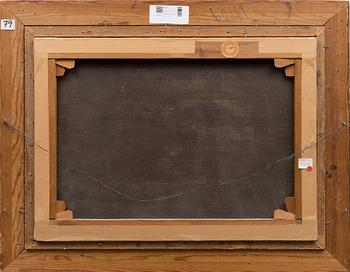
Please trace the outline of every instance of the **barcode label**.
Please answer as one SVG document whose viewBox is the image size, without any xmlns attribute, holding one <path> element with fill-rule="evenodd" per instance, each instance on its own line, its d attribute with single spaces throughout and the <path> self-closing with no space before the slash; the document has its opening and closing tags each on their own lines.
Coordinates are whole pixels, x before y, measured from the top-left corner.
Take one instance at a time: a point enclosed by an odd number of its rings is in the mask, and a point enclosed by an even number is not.
<svg viewBox="0 0 350 272">
<path fill-rule="evenodd" d="M 159 5 L 150 5 L 149 16 L 149 23 L 152 24 L 189 24 L 189 7 L 187 6 L 179 6 Z"/>
<path fill-rule="evenodd" d="M 161 6 L 156 6 L 156 13 L 163 13 L 163 7 Z"/>
<path fill-rule="evenodd" d="M 180 17 L 182 16 L 182 7 L 178 7 L 177 10 L 177 16 Z"/>
</svg>

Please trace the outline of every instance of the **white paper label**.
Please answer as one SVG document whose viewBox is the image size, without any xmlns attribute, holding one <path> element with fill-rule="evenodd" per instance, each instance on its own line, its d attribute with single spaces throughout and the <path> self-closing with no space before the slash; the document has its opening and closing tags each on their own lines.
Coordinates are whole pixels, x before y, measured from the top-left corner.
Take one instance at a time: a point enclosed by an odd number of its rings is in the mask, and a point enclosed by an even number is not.
<svg viewBox="0 0 350 272">
<path fill-rule="evenodd" d="M 180 6 L 158 5 L 150 5 L 149 14 L 149 23 L 152 24 L 189 24 L 189 6 Z"/>
<path fill-rule="evenodd" d="M 15 20 L 13 19 L 1 19 L 1 30 L 15 30 Z"/>
<path fill-rule="evenodd" d="M 298 168 L 301 169 L 308 169 L 310 166 L 312 170 L 313 164 L 313 159 L 311 158 L 299 158 L 298 163 Z"/>
</svg>

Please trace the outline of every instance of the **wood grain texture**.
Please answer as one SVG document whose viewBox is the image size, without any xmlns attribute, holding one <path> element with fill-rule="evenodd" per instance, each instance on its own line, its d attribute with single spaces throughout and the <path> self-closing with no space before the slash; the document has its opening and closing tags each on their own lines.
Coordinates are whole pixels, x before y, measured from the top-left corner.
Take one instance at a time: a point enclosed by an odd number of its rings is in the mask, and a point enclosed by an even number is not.
<svg viewBox="0 0 350 272">
<path fill-rule="evenodd" d="M 258 26 L 238 26 L 193 26 L 187 27 L 172 25 L 163 26 L 159 25 L 150 25 L 146 26 L 31 26 L 30 28 L 36 37 L 195 37 L 193 36 L 201 37 L 225 37 L 229 36 L 234 37 L 250 37 L 255 36 L 264 37 L 277 36 L 281 37 L 296 36 L 314 36 L 318 33 L 322 32 L 323 28 L 322 26 Z"/>
<path fill-rule="evenodd" d="M 307 26 L 307 22 L 304 26 L 268 26 L 262 27 L 257 25 L 249 26 L 214 26 L 210 27 L 202 26 L 194 26 L 190 28 L 184 28 L 180 26 L 116 26 L 83 26 L 33 27 L 39 36 L 79 36 L 83 37 L 160 36 L 193 36 L 198 35 L 207 36 L 315 36 L 322 37 L 322 32 L 319 36 L 321 27 Z M 289 253 L 283 254 L 275 253 L 274 257 L 262 254 L 256 259 L 254 255 L 248 262 L 240 263 L 243 258 L 234 258 L 234 264 L 225 267 L 220 265 L 221 258 L 204 268 L 203 271 L 211 271 L 215 270 L 232 271 L 237 267 L 238 272 L 253 268 L 248 271 L 274 271 L 270 269 L 289 271 L 345 271 L 332 256 L 311 255 L 316 253 L 299 252 L 297 257 Z M 117 251 L 112 251 L 105 257 L 106 253 L 96 254 L 92 251 L 86 252 L 79 251 L 74 253 L 63 251 L 46 252 L 40 251 L 24 252 L 10 267 L 9 271 L 57 270 L 63 263 L 62 270 L 66 271 L 72 269 L 79 270 L 80 257 L 76 259 L 77 255 L 89 253 L 89 263 L 84 258 L 81 264 L 81 270 L 90 270 L 94 271 L 109 270 L 113 267 L 119 267 L 115 259 Z M 342 229 L 348 229 L 347 224 L 341 227 L 345 220 L 337 221 L 337 215 L 344 219 L 340 205 L 335 206 L 336 201 L 329 199 L 327 203 L 327 248 L 333 254 L 337 253 L 337 257 L 349 255 L 344 249 L 349 241 L 343 236 Z M 329 65 L 340 60 L 339 55 L 335 60 L 331 59 L 336 56 L 335 46 L 343 52 L 346 47 L 344 40 L 340 45 L 337 41 L 336 26 L 334 17 L 328 24 L 331 28 L 327 32 L 327 42 L 325 46 L 327 53 L 327 78 L 327 98 L 332 101 L 332 96 L 335 92 L 330 93 L 329 90 L 336 87 L 338 83 L 334 82 L 332 78 L 337 71 Z M 166 243 L 148 244 L 148 248 L 225 248 L 242 248 L 247 247 L 262 248 L 273 247 L 280 250 L 286 245 L 279 243 L 252 243 L 248 242 L 240 243 L 229 242 L 225 243 L 180 243 Z M 31 234 L 32 214 L 31 208 L 32 198 L 31 183 L 33 179 L 31 151 L 32 147 L 30 140 L 26 140 L 26 220 L 27 230 L 26 237 L 27 245 L 31 246 L 33 242 Z M 337 166 L 332 164 L 332 158 L 337 157 L 332 154 L 328 157 L 326 167 L 327 181 L 327 196 L 335 196 L 339 191 L 341 196 L 345 195 L 344 204 L 346 200 L 347 188 L 342 185 L 348 183 L 347 173 L 343 181 L 337 181 L 342 184 L 332 189 L 332 184 L 337 182 L 333 175 L 338 171 Z M 32 81 L 32 70 L 26 70 L 25 74 L 27 87 L 26 92 L 26 133 L 30 136 L 32 123 L 31 114 L 33 108 L 30 94 Z M 70 246 L 77 248 L 87 247 L 92 248 L 138 248 L 140 243 L 129 243 L 75 243 Z M 132 264 L 137 266 L 142 256 L 129 255 L 126 260 L 132 260 L 124 270 L 137 270 L 157 271 L 160 262 L 167 264 L 161 256 L 157 259 L 154 266 L 141 263 L 141 267 L 133 268 Z M 26 62 L 31 64 L 31 33 L 26 32 L 27 46 Z M 181 263 L 162 269 L 185 270 L 196 270 L 194 266 L 185 266 Z M 37 247 L 46 248 L 64 248 L 66 243 L 43 243 Z M 296 243 L 288 243 L 304 249 L 313 248 L 313 243 L 307 243 L 303 245 Z M 332 111 L 328 105 L 327 131 L 331 132 L 330 122 Z M 319 90 L 323 83 L 321 69 L 318 63 Z M 265 258 L 262 262 L 269 262 L 270 266 L 261 266 L 261 258 Z M 327 152 L 332 151 L 332 143 L 327 143 Z M 208 255 L 215 257 L 219 256 L 213 251 L 208 251 Z M 324 101 L 323 94 L 319 92 L 318 101 Z M 319 199 L 322 199 L 322 188 L 319 187 Z M 319 144 L 318 146 L 318 157 L 322 156 Z M 345 1 L 338 1 L 337 5 L 345 5 Z M 321 180 L 323 173 L 319 170 L 318 176 Z M 287 262 L 280 264 L 279 261 L 285 261 L 288 254 Z M 316 1 L 307 1 L 315 3 L 315 7 L 319 6 Z M 318 121 L 319 127 L 322 128 L 322 121 Z M 343 65 L 339 71 L 348 68 Z M 38 18 L 37 21 L 50 21 Z M 271 15 L 267 14 L 268 20 L 271 20 Z M 16 12 L 16 3 L 12 6 Z M 188 251 L 188 255 L 192 255 L 193 251 Z M 313 11 L 310 5 L 309 14 Z M 347 152 L 346 146 L 342 153 Z M 294 24 L 292 19 L 288 24 Z M 340 173 L 346 173 L 343 168 Z M 321 40 L 322 50 L 324 51 L 323 44 Z M 318 112 L 322 112 L 322 109 L 318 108 Z M 121 259 L 127 255 L 120 255 Z M 323 133 L 320 128 L 318 133 Z M 332 107 L 337 108 L 336 103 Z M 103 21 L 103 18 L 96 21 Z M 337 230 L 341 231 L 336 235 Z M 29 5 L 34 6 L 34 2 Z M 45 263 L 47 257 L 49 261 Z"/>
<path fill-rule="evenodd" d="M 326 134 L 338 132 L 334 137 L 329 137 L 326 142 L 326 243 L 326 247 L 330 253 L 334 255 L 343 264 L 349 268 L 349 141 L 349 131 L 347 126 L 345 129 L 339 130 L 344 124 L 348 126 L 349 122 L 348 93 L 348 35 L 347 20 L 348 10 L 344 8 L 330 20 L 326 26 L 325 32 L 326 38 L 326 57 L 325 61 L 326 67 Z"/>
<path fill-rule="evenodd" d="M 218 1 L 210 0 L 203 1 L 195 0 L 185 2 L 190 8 L 190 25 L 324 25 L 344 4 L 344 2 L 332 1 L 289 1 L 285 2 L 271 1 L 236 1 L 222 0 Z M 100 25 L 104 26 L 115 25 L 149 25 L 149 5 L 154 4 L 151 0 L 146 0 L 134 2 L 125 0 L 116 0 L 114 1 L 85 1 L 83 6 L 79 1 L 4 1 L 4 4 L 17 15 L 20 20 L 26 25 Z M 173 1 L 160 0 L 155 4 L 179 4 L 179 2 Z"/>
<path fill-rule="evenodd" d="M 305 52 L 310 52 L 310 53 L 313 57 L 315 53 L 315 39 L 298 39 L 294 43 L 292 39 L 287 39 L 289 40 L 285 40 L 284 46 L 287 46 L 291 51 L 297 53 L 298 51 L 296 50 L 302 50 L 300 49 L 296 49 L 299 48 L 296 43 L 300 43 L 300 45 L 304 48 L 305 46 L 305 50 L 311 50 Z M 308 77 L 305 73 L 305 78 L 307 78 L 306 84 L 308 92 L 305 96 L 305 101 L 309 101 L 309 99 L 307 99 L 307 95 L 311 96 L 311 101 L 315 101 L 315 102 L 310 105 L 305 104 L 304 106 L 308 105 L 307 106 L 305 112 L 309 111 L 308 110 L 316 107 L 316 100 L 315 99 L 316 95 L 315 92 L 311 92 L 311 90 L 315 90 L 314 87 L 313 82 L 315 82 L 316 84 L 315 77 L 316 73 L 313 73 L 312 71 L 317 72 L 314 70 L 315 66 L 310 66 L 310 63 L 314 62 L 312 61 L 314 60 L 309 60 L 308 65 L 312 68 L 309 72 L 311 71 L 312 72 Z M 41 42 L 41 46 L 47 50 L 50 48 L 46 47 L 46 42 L 50 41 L 51 45 L 55 46 L 55 47 L 57 51 L 57 45 L 58 47 L 61 42 L 65 41 L 69 42 L 70 46 L 66 48 L 68 49 L 66 50 L 77 50 L 74 52 L 81 52 L 81 51 L 85 52 L 85 47 L 83 47 L 79 45 L 79 48 L 75 47 L 72 47 L 72 43 L 73 41 L 76 47 L 77 45 L 76 43 L 77 39 L 63 39 L 59 40 L 55 39 L 37 39 L 36 41 L 37 43 Z M 277 43 L 275 39 L 265 39 L 260 41 L 260 48 L 259 52 L 269 53 L 276 52 L 274 51 L 268 51 L 271 50 L 276 50 L 276 48 L 272 45 Z M 56 236 L 52 235 L 53 236 L 46 236 L 48 234 L 47 231 L 43 232 L 38 231 L 37 233 L 44 236 L 37 236 L 38 241 L 39 240 L 50 240 L 54 239 L 49 237 L 58 237 L 57 234 L 58 229 L 55 225 L 55 228 L 53 225 L 49 226 L 50 228 L 50 233 L 54 228 L 56 232 Z M 249 238 L 245 238 L 241 236 L 242 235 L 235 232 L 231 232 L 235 234 L 235 237 L 223 236 L 223 240 L 228 240 L 226 239 L 234 240 L 251 239 L 255 239 L 252 237 L 259 237 L 259 239 L 264 239 L 265 236 L 257 235 L 255 232 L 255 236 L 249 236 Z M 94 230 L 90 227 L 84 226 L 84 234 L 85 232 L 84 240 L 90 240 L 91 238 L 96 240 L 96 234 L 92 235 L 91 234 L 86 232 L 88 230 Z M 42 205 L 45 201 L 46 197 L 46 195 L 45 191 L 41 191 L 36 195 L 39 196 L 40 194 L 44 196 L 45 197 L 41 199 L 37 202 L 42 204 L 38 206 L 41 210 L 37 210 L 41 213 L 46 205 Z M 133 238 L 127 237 L 123 234 L 121 234 L 120 229 L 118 230 L 117 231 L 114 227 L 112 232 L 119 235 L 118 240 L 120 236 L 120 238 L 126 240 L 132 240 L 137 238 Z M 300 226 L 296 227 L 290 228 L 290 230 L 285 229 L 284 227 L 284 231 L 301 231 L 305 236 L 302 237 L 310 237 L 306 235 L 309 233 L 308 231 L 302 232 Z M 309 210 L 304 210 L 311 213 L 308 214 L 316 215 L 316 205 L 311 204 L 313 205 L 309 206 Z M 307 196 L 306 200 L 308 199 L 312 199 L 316 200 L 316 190 L 312 190 L 311 194 L 312 198 L 308 193 L 303 193 Z M 159 233 L 152 228 L 148 228 L 151 232 L 148 233 L 152 235 L 152 237 L 148 236 L 147 239 L 149 239 L 156 240 L 154 232 L 155 233 Z M 109 50 L 112 46 L 114 51 L 115 50 L 116 50 L 115 46 L 110 43 L 114 42 L 112 41 L 120 43 L 120 40 L 115 39 L 109 39 L 109 45 L 108 43 Z M 67 229 L 73 230 L 73 228 L 72 227 L 64 226 L 66 228 L 60 228 L 64 233 L 70 237 L 72 237 L 73 236 L 67 234 Z M 41 85 L 39 81 L 37 82 L 37 86 L 45 86 L 46 83 L 45 78 L 46 68 L 43 73 L 44 73 L 43 82 L 42 80 L 43 85 Z M 148 42 L 148 46 L 151 40 L 148 39 L 146 40 L 140 40 L 140 42 L 142 41 L 142 46 L 143 44 L 142 50 L 146 49 L 145 48 L 144 46 L 146 41 Z M 191 229 L 190 227 L 186 227 L 186 231 L 185 229 L 181 230 L 181 237 L 184 237 L 182 233 L 186 233 Z M 39 97 L 41 96 L 44 97 L 43 103 L 45 104 L 45 96 L 46 88 L 42 89 L 42 95 L 37 96 Z M 312 117 L 310 116 L 314 121 L 308 123 L 308 127 L 306 127 L 305 131 L 309 129 L 309 133 L 310 131 L 310 123 L 312 124 L 316 120 Z M 282 46 L 282 41 L 283 40 L 279 39 L 279 49 L 284 48 L 283 50 L 288 50 Z M 37 229 L 44 230 L 43 228 L 46 227 L 42 223 L 39 227 L 39 223 Z M 113 229 L 111 228 L 110 227 L 109 231 L 103 231 L 99 230 L 99 233 L 109 233 Z M 309 144 L 310 139 L 314 139 L 313 136 L 311 138 L 307 138 L 307 140 L 305 140 L 305 144 Z M 97 40 L 93 40 L 93 41 L 94 43 L 104 41 L 103 39 L 95 39 Z M 81 231 L 74 227 L 74 229 L 80 236 Z M 99 50 L 103 50 L 100 52 L 105 52 L 106 48 L 101 49 L 101 45 L 98 49 Z M 178 42 L 183 45 L 184 40 L 183 42 L 181 39 L 177 39 Z M 313 231 L 313 233 L 312 239 L 316 239 L 316 235 Z M 315 127 L 312 133 L 316 135 L 316 127 Z M 124 43 L 129 39 L 123 39 L 123 43 L 122 45 L 126 44 Z M 92 41 L 92 40 L 86 40 L 84 46 L 87 42 L 91 43 Z M 187 38 L 186 43 L 192 41 L 192 39 L 188 39 Z M 196 227 L 196 235 L 199 235 L 198 229 Z M 42 62 L 43 66 L 45 63 L 45 59 L 43 59 Z M 307 226 L 306 224 L 307 220 L 305 220 L 305 225 L 303 220 L 303 225 Z M 301 238 L 298 235 L 299 239 L 310 239 L 308 238 Z M 164 44 L 166 40 L 158 40 L 163 42 Z M 306 189 L 310 190 L 310 184 Z M 274 238 L 277 239 L 285 239 L 283 235 L 283 238 Z M 178 230 L 180 229 L 172 227 L 173 230 L 177 229 Z M 312 186 L 315 186 L 315 183 L 311 183 Z M 42 104 L 38 103 L 37 103 L 38 107 Z M 79 236 L 79 240 L 83 239 L 83 238 Z M 189 236 L 185 236 L 189 239 L 191 237 Z M 139 237 L 136 239 L 144 239 L 140 237 Z M 315 227 L 311 228 L 315 231 Z M 40 123 L 36 122 L 37 126 Z M 309 205 L 304 205 L 305 208 Z M 152 41 L 156 42 L 156 40 L 152 40 Z M 212 41 L 216 42 L 216 39 Z M 308 44 L 311 47 L 307 47 Z M 64 52 L 62 50 L 62 48 L 60 52 Z M 37 113 L 36 116 L 40 116 Z M 42 115 L 46 116 L 46 113 Z M 109 236 L 110 240 L 112 236 Z M 123 46 L 123 47 L 123 51 L 125 47 Z M 37 47 L 37 51 L 38 49 L 40 47 Z M 272 49 L 269 47 L 272 46 Z M 37 135 L 40 133 L 36 133 Z M 42 165 L 41 163 L 38 165 Z M 308 184 L 307 182 L 304 184 Z M 38 213 L 36 213 L 37 217 Z M 61 238 L 64 236 L 60 236 Z M 50 235 L 53 234 L 52 232 Z M 57 240 L 59 239 L 54 238 Z M 135 41 L 135 39 L 132 40 Z M 39 44 L 36 45 L 39 46 Z M 316 202 L 313 203 L 316 204 Z M 292 51 L 295 50 L 297 51 Z M 282 51 L 277 51 L 280 52 Z M 46 61 L 47 63 L 47 58 Z M 314 218 L 316 217 L 311 217 Z M 256 233 L 256 228 L 255 231 Z M 176 238 L 177 239 L 180 237 Z M 167 239 L 168 240 L 171 238 Z M 69 239 L 72 240 L 74 239 Z"/>
<path fill-rule="evenodd" d="M 15 31 L 0 31 L 0 68 L 1 72 L 0 81 L 0 116 L 1 120 L 0 139 L 0 145 L 1 199 L 1 222 L 0 226 L 1 240 L 1 252 L 2 266 L 5 267 L 24 249 L 24 148 L 23 130 L 24 115 L 23 62 L 23 25 L 19 22 L 17 22 Z M 0 3 L 0 18 L 15 18 L 13 14 Z"/>
<path fill-rule="evenodd" d="M 295 250 L 295 249 L 308 251 L 311 250 L 321 250 L 317 243 L 313 241 L 309 242 L 291 241 L 293 242 L 267 241 L 204 241 L 184 241 L 149 242 L 129 241 L 123 242 L 119 241 L 115 242 L 72 242 L 68 243 L 64 242 L 42 242 L 32 241 L 32 243 L 28 249 L 53 250 L 59 250 L 63 248 L 70 249 L 86 249 L 93 250 L 91 249 L 119 250 L 186 250 L 243 250 L 247 249 L 258 250 Z M 288 224 L 292 221 L 280 221 L 284 223 Z"/>
<path fill-rule="evenodd" d="M 214 26 L 210 27 L 202 26 L 193 26 L 189 28 L 184 28 L 181 26 L 96 26 L 74 26 L 36 27 L 32 27 L 26 31 L 27 48 L 26 61 L 29 66 L 32 62 L 31 58 L 32 34 L 33 31 L 35 36 L 75 37 L 73 36 L 86 37 L 107 37 L 140 36 L 192 36 L 196 35 L 201 36 L 287 36 L 312 36 L 322 31 L 322 27 L 314 26 L 259 26 Z M 32 158 L 30 154 L 32 148 L 30 144 L 27 144 L 26 158 L 27 178 L 28 183 L 27 206 L 27 217 L 30 218 L 30 205 L 31 201 L 30 192 L 30 182 L 33 178 L 33 173 L 31 169 Z M 32 124 L 31 116 L 32 106 L 32 101 L 28 98 L 26 101 L 26 108 L 27 116 L 26 120 L 27 128 L 26 132 L 30 135 L 33 132 L 29 129 Z M 32 81 L 32 70 L 27 68 L 26 73 L 27 97 L 31 97 L 30 96 Z M 27 220 L 27 226 L 31 226 L 31 220 Z"/>
<path fill-rule="evenodd" d="M 162 36 L 174 36 L 178 35 L 187 36 L 199 35 L 206 36 L 212 36 L 216 34 L 220 35 L 255 36 L 259 35 L 266 36 L 295 36 L 304 35 L 313 36 L 321 31 L 319 27 L 295 27 L 291 26 L 287 27 L 282 26 L 280 27 L 266 26 L 268 27 L 255 26 L 251 27 L 247 26 L 215 27 L 204 27 L 204 26 L 185 28 L 182 30 L 178 27 L 174 26 L 160 27 L 156 26 L 140 27 L 113 26 L 103 27 L 84 26 L 80 27 L 30 27 L 36 36 L 54 36 L 58 37 L 62 36 L 81 37 L 113 37 L 132 36 L 134 32 L 136 36 L 151 36 L 152 34 Z M 282 248 L 286 247 L 303 248 L 315 248 L 314 243 L 289 243 L 285 244 L 264 242 L 266 243 L 253 243 L 249 242 L 245 243 L 236 242 L 222 243 L 179 243 L 174 242 L 170 243 L 143 243 L 142 248 L 242 248 L 246 247 L 255 248 Z M 129 242 L 131 243 L 103 243 L 103 246 L 96 243 L 75 243 L 70 245 L 70 247 L 77 248 L 82 247 L 95 248 L 99 247 L 106 248 L 138 248 L 137 243 Z M 58 243 L 54 245 L 46 243 L 34 244 L 40 248 L 56 248 L 63 247 L 66 245 Z"/>
<path fill-rule="evenodd" d="M 56 69 L 59 67 L 64 70 L 66 68 L 56 65 L 56 61 L 52 59 L 48 59 L 48 92 L 49 122 L 49 135 L 50 139 L 49 150 L 49 161 L 50 175 L 49 179 L 50 185 L 50 194 L 49 198 L 50 208 L 50 219 L 54 219 L 56 214 L 57 190 L 57 167 L 56 169 L 57 161 L 57 99 L 57 84 Z"/>
<path fill-rule="evenodd" d="M 303 132 L 302 129 L 302 75 L 302 60 L 298 59 L 300 60 L 296 60 L 294 65 L 287 66 L 285 69 L 285 73 L 287 74 L 287 68 L 293 67 L 293 74 L 295 71 L 294 86 L 294 152 L 296 155 L 294 158 L 294 186 L 295 206 L 294 206 L 296 218 L 301 220 L 302 216 L 302 176 L 301 171 L 298 167 L 298 158 L 302 157 L 301 150 L 303 149 L 302 144 L 302 138 L 301 136 Z"/>
<path fill-rule="evenodd" d="M 28 135 L 33 135 L 32 127 L 33 121 L 33 103 L 32 99 L 33 81 L 33 77 L 32 72 L 33 68 L 32 43 L 33 37 L 65 37 L 128 37 L 133 36 L 148 37 L 153 35 L 158 36 L 165 36 L 169 37 L 174 36 L 226 36 L 273 36 L 313 36 L 322 31 L 322 27 L 304 26 L 232 26 L 228 27 L 224 26 L 192 26 L 188 28 L 184 28 L 177 26 L 147 26 L 143 27 L 121 26 L 110 26 L 106 27 L 98 26 L 51 26 L 49 27 L 41 26 L 39 27 L 28 27 L 26 33 L 26 61 L 28 69 L 26 69 L 26 107 Z M 32 196 L 33 168 L 33 158 L 32 147 L 28 143 L 27 148 L 28 160 L 26 161 L 27 179 L 27 222 L 26 235 L 28 248 L 55 249 L 64 247 L 75 248 L 80 248 L 129 249 L 141 248 L 154 249 L 226 249 L 240 249 L 244 248 L 265 249 L 283 249 L 287 248 L 312 249 L 319 249 L 317 243 L 313 242 L 221 242 L 113 242 L 106 242 L 102 243 L 94 242 L 77 242 L 68 244 L 64 243 L 54 243 L 36 242 L 32 240 L 33 230 Z"/>
<path fill-rule="evenodd" d="M 25 31 L 25 102 L 25 135 L 26 133 L 25 142 L 25 205 L 26 209 L 25 218 L 25 247 L 27 248 L 32 246 L 33 242 L 33 218 L 34 210 L 33 212 L 34 194 L 33 188 L 34 186 L 34 147 L 33 143 L 34 127 L 34 106 L 33 108 L 34 102 L 34 81 L 33 68 L 34 64 L 33 55 L 33 35 L 30 29 L 26 28 Z"/>
<path fill-rule="evenodd" d="M 9 266 L 8 271 L 16 271 L 20 272 L 29 271 L 126 271 L 130 272 L 135 271 L 162 271 L 166 272 L 175 271 L 190 271 L 207 272 L 211 271 L 226 272 L 272 272 L 283 271 L 304 272 L 308 271 L 329 272 L 347 271 L 331 256 L 325 252 L 309 252 L 285 251 L 280 253 L 263 251 L 256 252 L 250 251 L 166 251 L 117 251 L 101 251 L 27 251 L 22 254 Z"/>
<path fill-rule="evenodd" d="M 323 30 L 322 32 L 317 35 L 317 57 L 318 61 L 317 70 L 317 89 L 318 93 L 317 100 L 317 135 L 323 135 L 325 132 L 325 65 L 325 34 Z M 317 181 L 317 185 L 318 225 L 318 239 L 317 243 L 321 248 L 325 248 L 325 141 L 321 141 L 317 146 L 317 158 L 318 164 Z"/>
</svg>

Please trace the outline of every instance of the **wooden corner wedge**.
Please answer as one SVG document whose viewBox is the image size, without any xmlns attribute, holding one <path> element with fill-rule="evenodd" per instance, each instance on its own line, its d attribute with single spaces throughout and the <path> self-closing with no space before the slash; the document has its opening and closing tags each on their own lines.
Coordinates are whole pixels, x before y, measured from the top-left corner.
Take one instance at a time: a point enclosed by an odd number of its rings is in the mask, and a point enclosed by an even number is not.
<svg viewBox="0 0 350 272">
<path fill-rule="evenodd" d="M 56 213 L 58 213 L 62 212 L 66 210 L 66 206 L 65 201 L 59 200 L 57 201 L 56 202 Z"/>
<path fill-rule="evenodd" d="M 293 65 L 289 65 L 291 66 L 287 66 L 285 69 L 285 75 L 288 77 L 294 77 L 295 75 L 295 66 Z"/>
<path fill-rule="evenodd" d="M 295 75 L 295 66 L 294 68 L 295 60 L 293 59 L 286 59 L 276 58 L 278 59 L 274 59 L 274 66 L 277 68 L 285 68 L 285 75 L 288 77 L 294 77 Z"/>
<path fill-rule="evenodd" d="M 65 73 L 65 69 L 71 69 L 75 67 L 75 60 L 60 59 L 55 61 L 56 65 L 56 76 L 63 76 Z"/>
<path fill-rule="evenodd" d="M 56 220 L 72 220 L 73 218 L 73 212 L 71 210 L 67 210 L 62 212 L 56 213 Z"/>
<path fill-rule="evenodd" d="M 291 220 L 291 221 L 296 219 L 295 216 L 295 214 L 279 209 L 276 209 L 274 212 L 274 220 Z"/>
<path fill-rule="evenodd" d="M 60 60 L 56 60 L 56 65 L 58 65 L 67 69 L 71 69 L 75 67 L 75 60 L 65 59 L 58 59 Z"/>
<path fill-rule="evenodd" d="M 274 59 L 274 66 L 277 68 L 282 68 L 288 66 L 289 66 L 295 63 L 294 59 Z"/>
<path fill-rule="evenodd" d="M 65 68 L 61 66 L 57 65 L 56 66 L 56 75 L 57 77 L 62 76 L 65 74 Z"/>
<path fill-rule="evenodd" d="M 288 212 L 295 214 L 295 197 L 286 197 L 284 200 L 284 202 Z"/>
</svg>

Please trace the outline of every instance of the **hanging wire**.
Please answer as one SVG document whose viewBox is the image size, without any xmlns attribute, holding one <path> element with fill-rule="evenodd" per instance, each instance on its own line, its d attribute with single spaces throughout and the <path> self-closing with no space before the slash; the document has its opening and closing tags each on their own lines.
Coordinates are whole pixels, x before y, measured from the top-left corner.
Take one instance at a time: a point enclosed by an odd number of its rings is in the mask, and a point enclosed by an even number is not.
<svg viewBox="0 0 350 272">
<path fill-rule="evenodd" d="M 259 176 L 259 173 L 263 172 L 285 161 L 291 161 L 294 157 L 298 157 L 305 153 L 305 151 L 309 150 L 315 147 L 320 143 L 326 140 L 327 138 L 336 136 L 337 135 L 346 128 L 350 126 L 343 121 L 338 128 L 331 133 L 320 136 L 317 140 L 304 147 L 301 151 L 297 152 L 281 158 L 249 174 L 242 177 L 219 183 L 201 186 L 179 192 L 152 198 L 137 198 L 125 193 L 121 191 L 101 180 L 93 176 L 87 172 L 78 167 L 74 166 L 72 162 L 63 159 L 58 156 L 57 160 L 61 162 L 69 165 L 69 167 L 99 185 L 129 200 L 137 202 L 146 202 L 159 201 L 171 199 L 196 192 L 235 183 L 246 181 L 253 177 Z M 34 146 L 46 152 L 50 152 L 43 147 L 32 141 L 32 138 L 27 135 L 13 125 L 4 118 L 0 117 L 0 118 L 5 126 L 25 139 L 28 139 L 29 145 Z"/>
</svg>

